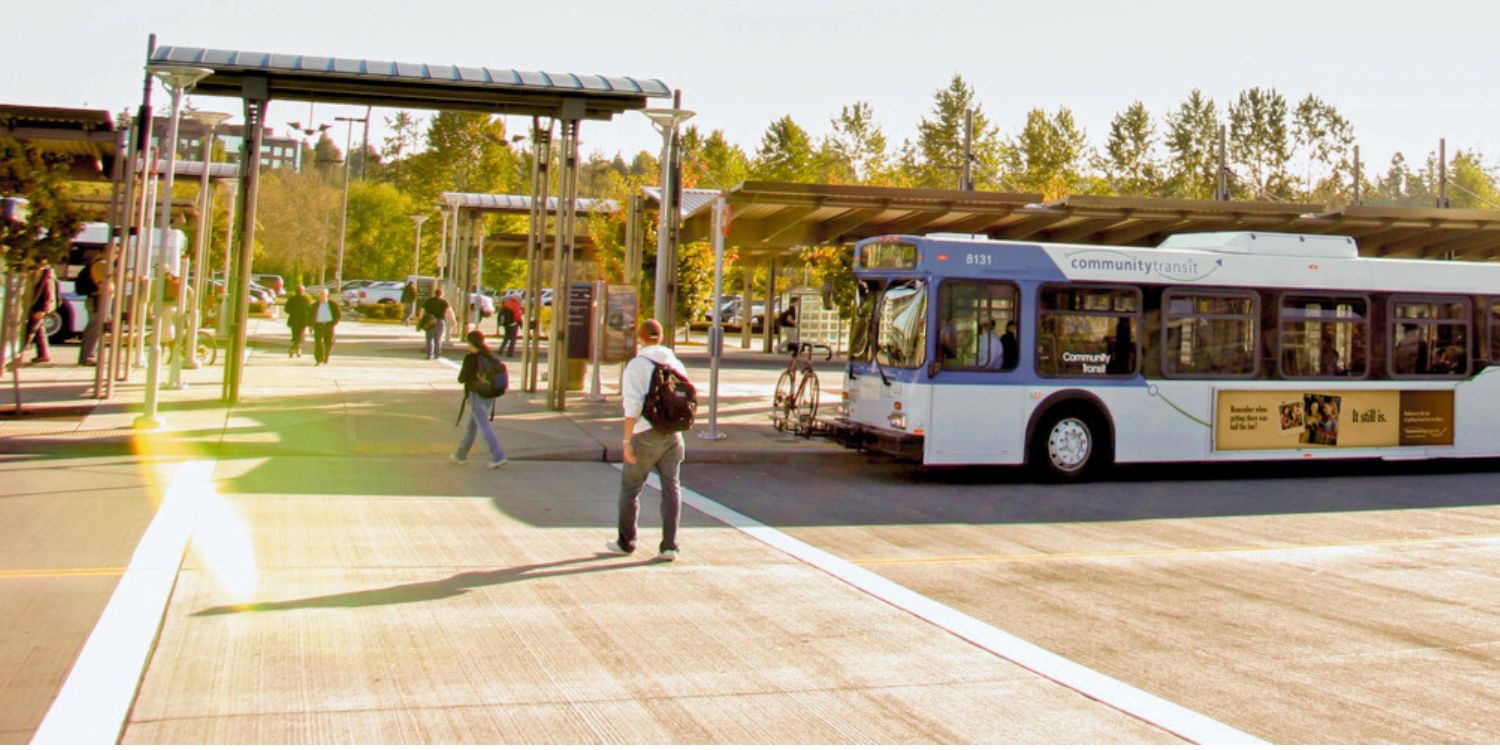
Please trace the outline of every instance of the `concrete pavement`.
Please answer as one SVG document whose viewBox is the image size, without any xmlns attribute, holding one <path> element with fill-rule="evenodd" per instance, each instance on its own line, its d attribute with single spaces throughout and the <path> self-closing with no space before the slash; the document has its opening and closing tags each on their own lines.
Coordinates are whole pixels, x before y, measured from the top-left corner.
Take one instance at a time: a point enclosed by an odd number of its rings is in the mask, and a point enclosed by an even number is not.
<svg viewBox="0 0 1500 750">
<path fill-rule="evenodd" d="M 163 394 L 164 430 L 142 435 L 129 431 L 135 385 L 78 419 L 35 433 L 7 425 L 7 517 L 46 515 L 21 488 L 64 484 L 86 499 L 117 477 L 54 472 L 118 454 L 133 457 L 140 477 L 123 524 L 118 507 L 76 512 L 94 530 L 11 528 L 25 553 L 7 561 L 30 596 L 76 597 L 61 584 L 70 569 L 99 568 L 84 619 L 121 560 L 117 549 L 94 561 L 81 552 L 107 527 L 116 540 L 140 538 L 140 503 L 179 493 L 192 501 L 165 505 L 189 516 L 192 542 L 174 581 L 133 703 L 117 732 L 128 743 L 298 742 L 673 743 L 1162 743 L 1180 741 L 1162 729 L 1044 678 L 693 509 L 683 512 L 682 558 L 671 564 L 601 554 L 612 533 L 618 473 L 605 462 L 619 441 L 618 400 L 548 413 L 535 398 L 507 395 L 494 424 L 514 461 L 500 470 L 448 464 L 459 397 L 454 367 L 421 359 L 416 336 L 404 327 L 344 324 L 330 367 L 285 357 L 279 323 L 258 320 L 240 406 L 218 404 L 217 367 L 187 373 L 188 390 Z M 752 355 L 736 358 L 725 377 L 724 442 L 689 436 L 688 487 L 694 461 L 773 461 L 843 452 L 824 443 L 776 435 L 765 416 L 777 360 Z M 0 707 L 0 732 L 17 742 L 29 736 L 64 676 L 56 666 L 82 647 L 76 635 L 40 632 L 34 637 L 62 655 L 12 689 L 29 695 L 25 707 Z M 181 489 L 165 478 L 189 459 L 211 462 L 211 485 Z M 648 492 L 642 511 L 642 547 L 656 544 L 655 495 Z M 36 629 L 37 613 L 3 607 L 0 620 Z M 706 359 L 683 347 L 695 381 L 706 384 Z M 88 702 L 51 721 L 99 721 Z"/>
</svg>

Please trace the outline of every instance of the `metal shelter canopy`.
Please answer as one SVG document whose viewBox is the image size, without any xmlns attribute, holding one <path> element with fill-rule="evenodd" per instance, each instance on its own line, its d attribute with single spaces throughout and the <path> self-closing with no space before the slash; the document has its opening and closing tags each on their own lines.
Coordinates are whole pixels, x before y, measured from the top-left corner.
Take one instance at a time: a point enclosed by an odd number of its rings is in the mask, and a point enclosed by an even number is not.
<svg viewBox="0 0 1500 750">
<path fill-rule="evenodd" d="M 248 309 L 244 285 L 252 260 L 260 157 L 267 107 L 273 99 L 532 116 L 533 196 L 546 197 L 553 128 L 561 124 L 557 151 L 560 158 L 558 230 L 554 247 L 554 288 L 566 287 L 569 282 L 575 230 L 579 129 L 582 120 L 608 120 L 625 111 L 647 108 L 648 99 L 673 97 L 674 92 L 659 80 L 590 75 L 552 74 L 500 69 L 217 50 L 156 45 L 152 35 L 147 57 L 147 68 L 157 75 L 175 68 L 207 71 L 193 86 L 195 94 L 238 97 L 244 101 L 246 141 L 238 195 L 242 225 L 237 259 L 229 280 L 238 309 L 231 309 L 223 398 L 231 404 L 238 401 Z M 468 288 L 473 265 L 468 242 L 474 230 L 459 223 L 460 211 L 451 211 L 447 254 L 464 288 Z M 556 351 L 566 350 L 566 329 L 554 318 L 549 349 L 549 407 L 562 411 L 566 394 Z M 527 260 L 538 258 L 545 235 L 543 211 L 532 210 Z M 541 281 L 529 273 L 528 290 L 539 291 Z M 530 305 L 540 294 L 532 293 Z"/>
<path fill-rule="evenodd" d="M 459 210 L 468 214 L 499 214 L 528 215 L 532 212 L 533 198 L 526 195 L 448 192 L 439 195 L 439 205 L 451 208 L 456 206 Z M 528 235 L 516 234 L 491 234 L 486 236 L 487 245 L 521 258 L 525 257 Z M 614 201 L 602 199 L 580 198 L 575 201 L 575 212 L 582 214 L 607 214 L 616 211 L 619 205 Z M 592 252 L 594 248 L 592 239 L 586 234 L 575 238 L 575 251 L 580 250 Z M 556 215 L 559 207 L 558 198 L 549 196 L 546 200 L 545 214 Z M 555 235 L 546 233 L 544 245 L 550 246 L 555 243 Z"/>
<path fill-rule="evenodd" d="M 107 110 L 98 110 L 40 107 L 3 104 L 0 108 L 0 144 L 27 143 L 47 153 L 69 157 L 72 161 L 68 175 L 73 179 L 107 181 L 111 179 L 117 152 L 117 132 L 111 116 Z"/>
<path fill-rule="evenodd" d="M 265 98 L 401 108 L 472 111 L 548 117 L 557 115 L 565 101 L 579 100 L 585 105 L 578 119 L 607 120 L 620 113 L 645 107 L 647 98 L 671 97 L 672 92 L 661 80 L 521 71 L 517 70 L 223 50 L 163 45 L 155 50 L 149 61 L 152 65 L 206 68 L 214 72 L 193 86 L 196 94 L 240 97 L 247 82 L 257 79 L 266 81 Z"/>
<path fill-rule="evenodd" d="M 529 214 L 532 209 L 532 197 L 523 195 L 447 192 L 440 194 L 439 203 L 450 207 L 456 205 L 459 209 L 483 213 L 500 213 Z M 580 213 L 610 213 L 618 210 L 618 205 L 615 201 L 600 199 L 580 198 L 575 201 L 575 210 Z M 555 214 L 558 209 L 558 198 L 549 196 L 546 201 L 546 213 Z"/>
<path fill-rule="evenodd" d="M 869 236 L 947 232 L 985 235 L 997 239 L 1118 245 L 1153 246 L 1175 233 L 1245 230 L 1353 236 L 1363 256 L 1500 258 L 1500 211 L 1354 206 L 1338 209 L 1312 204 L 1075 196 L 1044 203 L 1041 195 L 750 181 L 726 193 L 733 220 L 726 244 L 742 247 L 742 254 L 777 256 L 799 246 L 848 244 Z M 684 240 L 708 240 L 711 236 L 712 209 L 701 207 L 685 215 Z"/>
</svg>

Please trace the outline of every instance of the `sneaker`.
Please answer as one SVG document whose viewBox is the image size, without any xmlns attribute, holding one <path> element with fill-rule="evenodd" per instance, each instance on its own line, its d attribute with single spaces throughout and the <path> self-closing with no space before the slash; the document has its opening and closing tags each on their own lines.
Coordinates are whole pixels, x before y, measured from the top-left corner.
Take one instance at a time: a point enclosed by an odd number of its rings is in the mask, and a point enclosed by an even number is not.
<svg viewBox="0 0 1500 750">
<path fill-rule="evenodd" d="M 32 364 L 41 363 L 48 363 L 51 361 L 49 357 L 37 357 L 32 360 Z"/>
<path fill-rule="evenodd" d="M 488 464 L 488 468 L 493 469 L 497 469 L 509 463 L 508 459 L 504 458 L 497 461 L 493 461 Z"/>
<path fill-rule="evenodd" d="M 455 455 L 450 455 L 449 458 L 452 463 L 458 465 L 466 465 L 466 458 L 460 458 Z"/>
<path fill-rule="evenodd" d="M 628 547 L 622 546 L 617 540 L 611 540 L 607 542 L 606 546 L 609 551 L 617 554 L 626 555 L 634 554 L 634 546 Z"/>
<path fill-rule="evenodd" d="M 677 554 L 677 549 L 667 549 L 662 551 L 658 554 L 657 559 L 668 562 L 675 561 Z"/>
</svg>

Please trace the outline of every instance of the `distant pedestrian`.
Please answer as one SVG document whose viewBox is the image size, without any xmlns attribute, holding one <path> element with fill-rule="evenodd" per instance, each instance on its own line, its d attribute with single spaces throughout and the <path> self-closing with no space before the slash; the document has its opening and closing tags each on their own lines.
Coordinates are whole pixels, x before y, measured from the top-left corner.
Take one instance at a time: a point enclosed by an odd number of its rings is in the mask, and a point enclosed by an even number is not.
<svg viewBox="0 0 1500 750">
<path fill-rule="evenodd" d="M 426 359 L 437 359 L 440 355 L 444 338 L 450 326 L 456 326 L 457 322 L 451 306 L 445 298 L 441 287 L 435 287 L 432 296 L 423 303 L 423 322 L 428 324 L 424 329 L 426 337 Z"/>
<path fill-rule="evenodd" d="M 291 333 L 290 344 L 288 352 L 289 357 L 302 357 L 302 349 L 306 329 L 311 321 L 309 319 L 314 303 L 307 295 L 304 285 L 298 284 L 293 294 L 289 296 L 284 306 L 288 326 Z"/>
<path fill-rule="evenodd" d="M 410 324 L 412 318 L 416 316 L 417 309 L 418 291 L 415 282 L 409 280 L 403 289 L 400 300 L 405 312 L 402 322 L 403 325 Z"/>
<path fill-rule="evenodd" d="M 313 306 L 311 317 L 314 331 L 315 347 L 315 363 L 319 365 L 328 363 L 335 338 L 334 329 L 341 319 L 341 312 L 338 304 L 329 300 L 328 290 L 324 288 L 319 290 L 318 300 Z"/>
<path fill-rule="evenodd" d="M 621 554 L 632 554 L 636 548 L 639 496 L 651 470 L 655 468 L 660 479 L 662 535 L 658 558 L 668 561 L 674 560 L 679 552 L 676 537 L 680 516 L 680 467 L 686 454 L 681 432 L 656 430 L 642 413 L 657 365 L 663 365 L 685 378 L 686 369 L 671 349 L 661 345 L 663 338 L 663 326 L 653 318 L 639 324 L 636 337 L 641 345 L 636 357 L 627 364 L 621 383 L 623 411 L 623 454 L 625 463 L 619 497 L 617 538 L 606 543 L 609 550 Z"/>
<path fill-rule="evenodd" d="M 504 338 L 499 348 L 506 356 L 511 357 L 515 356 L 515 348 L 522 317 L 522 310 L 519 300 L 516 296 L 512 295 L 507 297 L 502 301 L 498 316 L 498 325 Z"/>
<path fill-rule="evenodd" d="M 27 339 L 22 342 L 22 349 L 34 340 L 36 349 L 36 355 L 32 363 L 50 363 L 48 336 L 46 330 L 46 319 L 57 310 L 59 297 L 55 275 L 51 265 L 44 265 L 39 272 L 33 290 L 27 318 Z"/>
<path fill-rule="evenodd" d="M 464 357 L 457 380 L 464 385 L 464 404 L 467 409 L 462 406 L 460 419 L 465 422 L 465 430 L 456 451 L 451 457 L 454 463 L 464 464 L 478 432 L 483 434 L 491 455 L 490 469 L 498 468 L 508 463 L 508 459 L 491 425 L 495 399 L 500 395 L 489 389 L 490 381 L 489 376 L 497 370 L 503 372 L 505 366 L 487 346 L 482 332 L 476 329 L 467 334 L 468 353 Z"/>
<path fill-rule="evenodd" d="M 797 301 L 792 300 L 787 307 L 778 317 L 777 321 L 780 332 L 782 347 L 790 351 L 794 351 L 799 341 Z"/>
<path fill-rule="evenodd" d="M 93 257 L 80 271 L 75 281 L 75 292 L 85 298 L 85 308 L 88 320 L 82 333 L 78 364 L 82 366 L 96 366 L 98 347 L 103 327 L 103 312 L 100 306 L 101 296 L 106 283 L 107 265 L 103 259 Z"/>
</svg>

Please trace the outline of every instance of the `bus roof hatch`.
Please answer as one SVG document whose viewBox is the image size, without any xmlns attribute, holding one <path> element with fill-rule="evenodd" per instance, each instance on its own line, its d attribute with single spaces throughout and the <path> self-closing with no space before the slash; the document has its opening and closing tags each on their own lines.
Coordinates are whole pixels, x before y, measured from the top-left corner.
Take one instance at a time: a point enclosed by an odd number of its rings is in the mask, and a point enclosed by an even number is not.
<svg viewBox="0 0 1500 750">
<path fill-rule="evenodd" d="M 1346 236 L 1297 234 L 1264 232 L 1213 232 L 1203 233 L 1176 234 L 1168 237 L 1160 244 L 1160 248 L 1188 249 L 1237 254 L 1354 259 L 1358 257 L 1358 250 L 1354 239 Z"/>
</svg>

